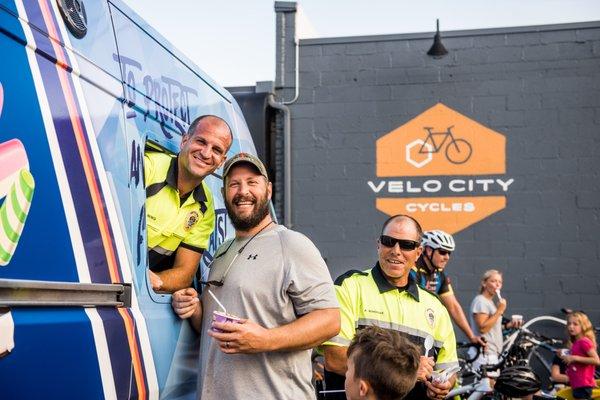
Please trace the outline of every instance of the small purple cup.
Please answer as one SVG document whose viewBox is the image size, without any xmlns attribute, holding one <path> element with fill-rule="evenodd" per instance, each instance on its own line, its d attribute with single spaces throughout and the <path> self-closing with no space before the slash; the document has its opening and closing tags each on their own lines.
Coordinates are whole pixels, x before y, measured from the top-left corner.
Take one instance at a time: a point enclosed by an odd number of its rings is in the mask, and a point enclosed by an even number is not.
<svg viewBox="0 0 600 400">
<path fill-rule="evenodd" d="M 213 314 L 213 321 L 215 321 L 221 323 L 229 322 L 236 323 L 241 323 L 242 319 L 238 317 L 219 311 L 214 311 Z M 223 331 L 217 328 L 213 327 L 210 329 L 216 332 L 223 332 Z"/>
</svg>

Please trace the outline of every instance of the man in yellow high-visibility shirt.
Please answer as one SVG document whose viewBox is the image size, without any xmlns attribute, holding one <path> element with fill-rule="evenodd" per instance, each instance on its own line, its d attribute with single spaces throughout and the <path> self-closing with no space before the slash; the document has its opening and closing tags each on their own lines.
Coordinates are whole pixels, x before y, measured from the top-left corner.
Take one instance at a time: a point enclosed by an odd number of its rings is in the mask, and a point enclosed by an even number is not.
<svg viewBox="0 0 600 400">
<path fill-rule="evenodd" d="M 221 118 L 211 115 L 205 115 L 195 119 L 182 139 L 179 153 L 177 157 L 158 152 L 146 152 L 144 165 L 146 194 L 146 207 L 148 242 L 149 275 L 153 289 L 157 291 L 171 292 L 190 286 L 199 264 L 203 251 L 207 248 L 209 239 L 214 227 L 215 214 L 212 194 L 203 179 L 222 165 L 233 140 L 231 131 L 227 123 Z"/>
<path fill-rule="evenodd" d="M 325 359 L 325 378 L 326 390 L 342 389 L 347 366 L 347 354 L 348 348 L 357 331 L 368 326 L 377 326 L 398 332 L 420 347 L 424 355 L 427 336 L 432 336 L 432 347 L 426 356 L 420 357 L 416 386 L 408 393 L 406 400 L 443 399 L 454 383 L 455 376 L 444 382 L 432 381 L 433 371 L 458 366 L 455 335 L 448 312 L 437 296 L 419 287 L 410 272 L 422 251 L 421 243 L 422 229 L 415 219 L 406 215 L 397 215 L 388 219 L 384 224 L 377 245 L 378 261 L 373 268 L 363 271 L 350 271 L 336 279 L 336 295 L 340 304 L 341 326 L 339 334 L 323 344 Z"/>
</svg>

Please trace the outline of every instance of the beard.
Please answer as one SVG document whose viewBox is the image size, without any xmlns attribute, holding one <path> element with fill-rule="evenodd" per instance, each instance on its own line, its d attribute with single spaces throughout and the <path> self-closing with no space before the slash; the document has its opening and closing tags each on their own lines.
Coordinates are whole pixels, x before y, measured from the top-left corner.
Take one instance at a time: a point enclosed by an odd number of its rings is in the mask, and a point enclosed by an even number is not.
<svg viewBox="0 0 600 400">
<path fill-rule="evenodd" d="M 245 196 L 238 195 L 233 198 L 231 202 L 225 200 L 225 206 L 229 217 L 235 229 L 239 231 L 248 231 L 261 223 L 269 213 L 269 200 L 266 196 L 256 199 L 252 196 Z M 250 200 L 250 199 L 255 201 L 252 212 L 248 216 L 236 215 L 232 205 L 239 201 L 246 200 Z"/>
</svg>

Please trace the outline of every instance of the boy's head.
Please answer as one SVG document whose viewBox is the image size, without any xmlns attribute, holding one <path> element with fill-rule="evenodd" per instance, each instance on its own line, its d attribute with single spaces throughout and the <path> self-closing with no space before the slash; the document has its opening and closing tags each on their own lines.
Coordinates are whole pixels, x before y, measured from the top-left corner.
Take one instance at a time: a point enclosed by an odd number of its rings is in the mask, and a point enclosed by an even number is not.
<svg viewBox="0 0 600 400">
<path fill-rule="evenodd" d="M 420 356 L 418 347 L 412 343 L 398 332 L 371 326 L 358 331 L 348 349 L 348 369 L 346 373 L 345 389 L 348 400 L 366 399 L 393 400 L 402 399 L 415 385 Z"/>
</svg>

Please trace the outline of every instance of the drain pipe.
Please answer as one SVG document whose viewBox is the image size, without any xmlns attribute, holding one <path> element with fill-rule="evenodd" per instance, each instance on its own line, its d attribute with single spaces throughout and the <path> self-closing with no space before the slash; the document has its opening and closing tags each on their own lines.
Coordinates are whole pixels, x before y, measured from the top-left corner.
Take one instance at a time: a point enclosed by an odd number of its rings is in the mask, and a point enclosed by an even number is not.
<svg viewBox="0 0 600 400">
<path fill-rule="evenodd" d="M 292 208 L 291 191 L 291 122 L 290 109 L 286 105 L 276 101 L 273 93 L 268 94 L 268 104 L 273 108 L 279 110 L 283 113 L 284 123 L 283 135 L 284 143 L 284 225 L 291 230 L 292 227 L 292 217 L 291 213 Z"/>
</svg>

